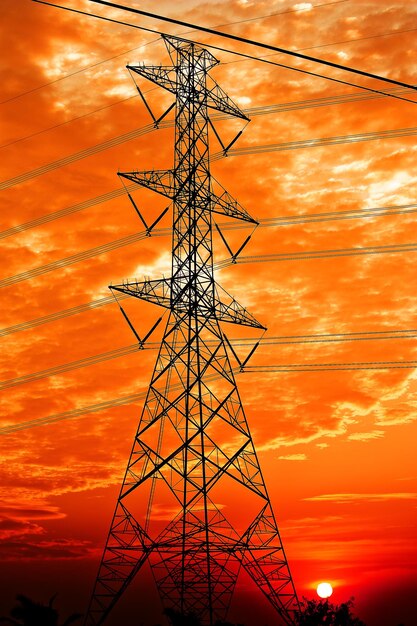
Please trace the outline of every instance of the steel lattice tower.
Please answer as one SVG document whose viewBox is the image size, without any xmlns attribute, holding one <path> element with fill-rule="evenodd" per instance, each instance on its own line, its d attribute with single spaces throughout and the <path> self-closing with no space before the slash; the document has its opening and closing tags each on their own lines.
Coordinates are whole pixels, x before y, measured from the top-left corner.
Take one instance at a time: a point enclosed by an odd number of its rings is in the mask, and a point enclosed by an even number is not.
<svg viewBox="0 0 417 626">
<path fill-rule="evenodd" d="M 163 604 L 185 613 L 194 613 L 211 626 L 218 619 L 225 619 L 240 569 L 244 569 L 268 598 L 286 624 L 292 624 L 299 604 L 235 380 L 229 356 L 230 346 L 222 328 L 223 321 L 263 330 L 262 325 L 218 286 L 213 276 L 212 215 L 217 214 L 257 224 L 240 205 L 220 186 L 218 192 L 210 172 L 209 157 L 209 109 L 247 120 L 247 118 L 207 73 L 218 62 L 206 49 L 184 40 L 163 36 L 173 65 L 156 67 L 132 66 L 128 68 L 175 94 L 175 156 L 173 170 L 132 172 L 120 175 L 171 199 L 173 206 L 172 277 L 117 285 L 112 289 L 168 308 L 168 319 L 106 543 L 85 624 L 95 626 L 102 623 L 143 565 L 149 563 Z M 227 490 L 240 505 L 242 497 L 250 500 L 253 513 L 242 529 L 232 522 L 226 506 L 223 514 L 221 502 Z"/>
</svg>

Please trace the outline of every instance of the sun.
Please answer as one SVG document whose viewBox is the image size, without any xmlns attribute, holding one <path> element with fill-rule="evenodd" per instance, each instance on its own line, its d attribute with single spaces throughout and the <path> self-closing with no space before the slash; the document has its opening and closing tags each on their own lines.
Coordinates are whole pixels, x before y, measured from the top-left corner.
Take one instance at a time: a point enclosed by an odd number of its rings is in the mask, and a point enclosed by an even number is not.
<svg viewBox="0 0 417 626">
<path fill-rule="evenodd" d="M 318 584 L 317 589 L 317 593 L 319 597 L 324 599 L 328 598 L 332 595 L 333 591 L 333 589 L 330 583 L 326 582 L 322 582 Z"/>
</svg>

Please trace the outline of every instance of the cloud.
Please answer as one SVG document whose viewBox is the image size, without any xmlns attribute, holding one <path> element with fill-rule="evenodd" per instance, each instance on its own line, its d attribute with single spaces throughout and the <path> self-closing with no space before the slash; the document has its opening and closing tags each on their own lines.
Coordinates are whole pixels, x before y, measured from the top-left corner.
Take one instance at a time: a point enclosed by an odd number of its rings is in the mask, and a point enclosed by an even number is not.
<svg viewBox="0 0 417 626">
<path fill-rule="evenodd" d="M 353 433 L 349 434 L 347 438 L 350 440 L 359 441 L 367 441 L 375 439 L 379 439 L 383 437 L 385 431 L 379 430 L 373 430 L 375 431 L 367 432 L 361 432 Z"/>
<path fill-rule="evenodd" d="M 5 518 L 7 519 L 0 519 L 0 537 L 2 541 L 9 540 L 12 538 L 19 538 L 20 540 L 27 535 L 41 535 L 45 534 L 45 530 L 40 525 L 25 521 L 19 521 Z"/>
<path fill-rule="evenodd" d="M 13 520 L 31 520 L 35 519 L 40 520 L 61 519 L 67 516 L 57 507 L 44 504 L 37 504 L 32 503 L 28 506 L 20 505 L 14 505 L 0 504 L 0 517 L 6 517 Z"/>
<path fill-rule="evenodd" d="M 299 3 L 294 5 L 293 8 L 294 10 L 299 11 L 310 11 L 313 7 L 314 6 L 310 3 L 303 2 L 305 3 Z"/>
<path fill-rule="evenodd" d="M 305 501 L 309 501 L 324 502 L 329 501 L 339 503 L 346 503 L 366 501 L 367 502 L 385 502 L 403 500 L 417 500 L 417 493 L 409 492 L 395 492 L 393 493 L 348 493 L 326 494 L 304 498 Z"/>
<path fill-rule="evenodd" d="M 12 561 L 29 560 L 40 561 L 56 559 L 60 560 L 67 559 L 72 560 L 86 558 L 97 555 L 98 551 L 90 542 L 64 539 L 51 540 L 47 541 L 45 540 L 37 542 L 22 539 L 19 541 L 3 541 L 0 545 L 0 558 L 4 561 Z"/>
<path fill-rule="evenodd" d="M 57 507 L 47 503 L 34 500 L 26 505 L 16 505 L 6 502 L 0 506 L 0 560 L 5 561 L 34 560 L 69 559 L 75 559 L 84 558 L 96 554 L 96 550 L 90 541 L 68 538 L 53 537 L 39 522 L 44 521 L 52 522 L 66 518 L 66 514 Z"/>
<path fill-rule="evenodd" d="M 0 505 L 0 537 L 3 543 L 10 541 L 14 542 L 21 541 L 29 542 L 29 536 L 35 543 L 40 540 L 37 537 L 47 535 L 46 530 L 38 523 L 41 521 L 52 521 L 65 518 L 66 514 L 61 511 L 58 507 L 49 505 L 45 502 L 28 501 L 27 505 L 22 504 L 15 504 L 5 500 Z"/>
<path fill-rule="evenodd" d="M 307 460 L 307 455 L 303 453 L 298 453 L 300 454 L 296 454 L 280 456 L 277 458 L 280 460 L 299 461 L 302 461 Z"/>
<path fill-rule="evenodd" d="M 308 431 L 314 430 L 313 434 L 308 434 L 304 436 L 297 436 L 292 433 L 279 437 L 271 439 L 259 445 L 258 448 L 261 451 L 266 451 L 275 450 L 284 447 L 289 447 L 301 445 L 308 445 L 322 438 L 332 438 L 346 434 L 347 424 L 351 421 L 347 419 L 345 424 L 343 420 L 334 423 L 334 429 L 324 429 L 317 425 L 314 428 L 308 420 L 304 425 L 302 421 L 298 424 L 299 431 L 303 432 L 303 428 Z"/>
</svg>

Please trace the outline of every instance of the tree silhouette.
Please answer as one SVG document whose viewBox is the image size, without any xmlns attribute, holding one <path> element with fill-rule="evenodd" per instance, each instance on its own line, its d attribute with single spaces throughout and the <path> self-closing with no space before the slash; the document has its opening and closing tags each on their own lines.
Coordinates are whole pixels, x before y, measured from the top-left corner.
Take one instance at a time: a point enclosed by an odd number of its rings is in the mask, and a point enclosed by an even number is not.
<svg viewBox="0 0 417 626">
<path fill-rule="evenodd" d="M 184 614 L 176 610 L 171 608 L 167 608 L 164 612 L 167 616 L 172 626 L 201 626 L 201 622 L 197 616 L 194 613 Z"/>
<path fill-rule="evenodd" d="M 19 603 L 10 612 L 11 617 L 0 617 L 0 623 L 6 623 L 15 626 L 59 626 L 59 616 L 57 610 L 53 607 L 53 603 L 56 596 L 53 596 L 47 605 L 36 602 L 23 595 L 18 595 L 16 599 Z M 68 626 L 82 617 L 82 614 L 71 614 L 62 624 L 62 626 Z"/>
<path fill-rule="evenodd" d="M 296 622 L 297 626 L 365 626 L 364 622 L 357 617 L 353 615 L 352 610 L 354 602 L 352 597 L 350 600 L 339 605 L 335 605 L 326 600 L 310 600 L 304 599 L 301 603 L 301 608 L 296 617 Z"/>
</svg>

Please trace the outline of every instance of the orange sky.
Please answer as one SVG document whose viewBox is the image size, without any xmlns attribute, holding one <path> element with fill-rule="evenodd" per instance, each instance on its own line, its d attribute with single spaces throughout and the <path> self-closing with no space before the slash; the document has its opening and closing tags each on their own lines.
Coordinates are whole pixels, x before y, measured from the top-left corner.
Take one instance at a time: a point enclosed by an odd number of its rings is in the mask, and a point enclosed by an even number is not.
<svg viewBox="0 0 417 626">
<path fill-rule="evenodd" d="M 336 603 L 355 595 L 357 614 L 370 626 L 412 625 L 416 587 L 416 532 L 417 474 L 415 461 L 417 377 L 413 368 L 382 371 L 347 371 L 304 373 L 243 373 L 237 380 L 299 595 L 314 597 L 316 584 L 325 579 L 333 584 Z M 2 581 L 1 616 L 7 613 L 19 591 L 45 601 L 58 590 L 61 612 L 85 610 L 141 408 L 140 402 L 2 436 L 0 539 Z M 166 50 L 154 35 L 21 0 L 2 0 L 1 181 L 5 181 L 149 124 L 150 120 L 125 67 L 127 63 L 166 63 Z M 268 327 L 267 336 L 393 331 L 416 328 L 415 252 L 231 266 L 217 274 L 218 281 Z M 415 138 L 405 137 L 234 157 L 213 162 L 212 173 L 252 215 L 261 218 L 416 204 Z M 210 26 L 223 25 L 230 32 L 415 84 L 417 61 L 415 37 L 417 10 L 414 2 L 380 0 L 298 3 L 287 0 L 222 0 L 212 2 L 160 0 L 160 13 Z M 391 98 L 370 98 L 325 106 L 309 106 L 307 101 L 362 92 L 352 87 L 217 52 L 221 64 L 211 74 L 242 108 L 299 102 L 295 110 L 254 117 L 235 147 L 274 144 L 415 127 L 417 105 Z M 2 185 L 1 231 L 120 188 L 116 172 L 172 167 L 173 131 L 158 130 L 40 175 Z M 154 237 L 2 287 L 2 329 L 104 297 L 111 282 L 170 273 L 169 237 Z M 1 428 L 146 390 L 156 354 L 151 349 L 3 390 Z M 133 344 L 134 338 L 115 305 L 110 305 L 3 336 L 1 380 L 11 379 Z M 126 195 L 2 239 L 2 280 L 143 230 Z M 259 228 L 243 255 L 254 255 L 414 243 L 415 213 Z M 251 365 L 396 361 L 415 359 L 415 338 L 263 346 L 251 360 Z M 392 89 L 390 85 L 276 55 L 275 61 L 378 89 Z M 125 306 L 141 334 L 147 331 L 160 312 L 150 305 L 130 300 Z M 166 204 L 152 193 L 134 192 L 150 221 Z M 254 597 L 243 581 L 230 618 L 243 619 Z M 263 51 L 193 33 L 194 38 L 261 56 Z M 171 101 L 165 92 L 155 89 L 148 96 L 157 113 Z M 162 620 L 156 597 L 144 609 L 145 619 Z M 222 121 L 218 129 L 229 138 L 241 125 Z M 139 599 L 149 587 L 146 575 L 135 582 Z M 129 0 L 128 4 L 153 11 L 155 2 Z M 216 261 L 230 256 L 216 238 Z M 240 229 L 231 237 L 237 247 L 248 232 Z M 160 28 L 154 21 L 136 17 L 136 24 Z M 89 4 L 75 0 L 62 4 L 83 8 Z M 274 616 L 265 608 L 265 620 L 271 624 Z M 102 12 L 126 20 L 121 12 Z M 417 93 L 401 94 L 417 101 Z M 171 34 L 185 32 L 170 26 Z M 213 137 L 212 153 L 219 151 Z"/>
</svg>

